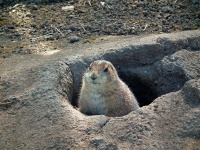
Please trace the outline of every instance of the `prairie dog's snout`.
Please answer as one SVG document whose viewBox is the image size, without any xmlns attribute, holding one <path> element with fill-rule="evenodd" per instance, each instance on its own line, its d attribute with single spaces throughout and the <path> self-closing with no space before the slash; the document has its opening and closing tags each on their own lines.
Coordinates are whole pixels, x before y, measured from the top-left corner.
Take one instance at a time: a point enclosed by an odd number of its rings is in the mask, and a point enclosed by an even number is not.
<svg viewBox="0 0 200 150">
<path fill-rule="evenodd" d="M 97 79 L 97 73 L 93 72 L 92 71 L 90 78 L 93 80 Z"/>
</svg>

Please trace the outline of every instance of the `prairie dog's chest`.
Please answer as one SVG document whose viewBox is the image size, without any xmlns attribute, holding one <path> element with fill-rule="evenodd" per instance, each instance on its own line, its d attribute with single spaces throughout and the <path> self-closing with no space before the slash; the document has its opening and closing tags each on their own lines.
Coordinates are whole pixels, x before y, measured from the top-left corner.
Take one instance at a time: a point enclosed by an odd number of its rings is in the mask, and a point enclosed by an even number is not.
<svg viewBox="0 0 200 150">
<path fill-rule="evenodd" d="M 105 98 L 99 93 L 92 93 L 90 94 L 91 98 L 91 102 L 93 106 L 94 105 L 95 106 L 96 104 L 96 106 L 101 105 L 103 105 L 105 102 Z"/>
<path fill-rule="evenodd" d="M 97 114 L 105 114 L 107 111 L 105 99 L 102 95 L 103 94 L 98 93 L 94 92 L 96 93 L 91 93 L 90 96 L 91 97 L 90 100 L 90 108 L 93 112 L 97 112 Z"/>
</svg>

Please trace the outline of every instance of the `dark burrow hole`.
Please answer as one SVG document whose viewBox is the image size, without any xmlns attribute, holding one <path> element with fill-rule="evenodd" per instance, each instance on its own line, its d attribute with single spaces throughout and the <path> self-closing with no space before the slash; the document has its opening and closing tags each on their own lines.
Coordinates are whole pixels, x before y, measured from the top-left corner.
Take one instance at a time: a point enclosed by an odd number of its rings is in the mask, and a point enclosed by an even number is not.
<svg viewBox="0 0 200 150">
<path fill-rule="evenodd" d="M 136 76 L 131 76 L 133 77 L 128 76 L 122 72 L 118 72 L 120 77 L 128 86 L 134 94 L 137 99 L 138 103 L 139 103 L 140 107 L 148 105 L 154 101 L 158 96 L 158 95 L 151 87 L 151 86 L 146 83 L 144 83 L 144 82 L 141 78 Z"/>
</svg>

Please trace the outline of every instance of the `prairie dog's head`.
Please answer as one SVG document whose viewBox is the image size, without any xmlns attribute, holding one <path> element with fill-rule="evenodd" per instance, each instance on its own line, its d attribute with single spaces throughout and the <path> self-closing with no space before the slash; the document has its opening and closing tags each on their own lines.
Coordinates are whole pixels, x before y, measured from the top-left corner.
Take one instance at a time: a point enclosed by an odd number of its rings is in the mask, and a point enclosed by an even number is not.
<svg viewBox="0 0 200 150">
<path fill-rule="evenodd" d="M 99 86 L 110 85 L 108 84 L 113 82 L 111 81 L 114 81 L 118 79 L 117 71 L 116 70 L 112 64 L 108 61 L 102 60 L 98 60 L 91 63 L 89 68 L 87 70 L 84 75 L 84 81 L 88 84 L 92 86 Z"/>
</svg>

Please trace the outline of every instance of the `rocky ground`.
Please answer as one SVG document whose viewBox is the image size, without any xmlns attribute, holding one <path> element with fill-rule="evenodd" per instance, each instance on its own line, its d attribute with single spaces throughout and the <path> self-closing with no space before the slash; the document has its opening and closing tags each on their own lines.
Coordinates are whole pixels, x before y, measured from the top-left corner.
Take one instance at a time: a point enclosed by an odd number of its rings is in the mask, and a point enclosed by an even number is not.
<svg viewBox="0 0 200 150">
<path fill-rule="evenodd" d="M 10 56 L 10 54 L 28 54 L 46 50 L 44 45 L 42 48 L 35 47 L 35 45 L 40 45 L 41 42 L 46 42 L 46 44 L 56 43 L 63 40 L 70 43 L 81 42 L 81 44 L 93 42 L 96 38 L 107 35 L 134 35 L 134 36 L 151 34 L 154 33 L 169 33 L 179 31 L 198 29 L 200 26 L 200 6 L 199 1 L 192 1 L 186 0 L 182 1 L 178 0 L 154 0 L 150 1 L 146 0 L 109 0 L 104 1 L 92 0 L 74 0 L 76 1 L 71 1 L 56 3 L 42 3 L 34 4 L 33 1 L 24 1 L 16 3 L 10 3 L 5 1 L 4 5 L 0 8 L 0 52 L 2 57 Z"/>
</svg>

